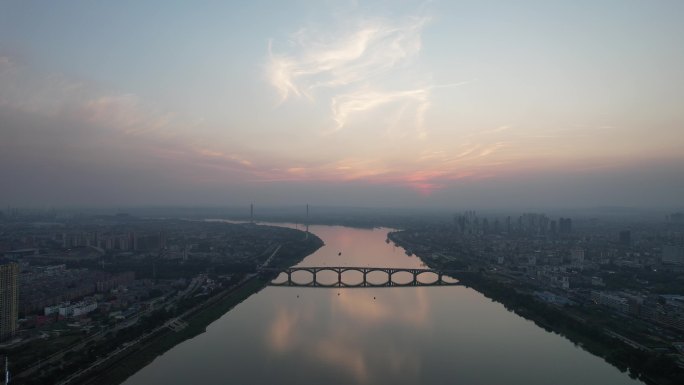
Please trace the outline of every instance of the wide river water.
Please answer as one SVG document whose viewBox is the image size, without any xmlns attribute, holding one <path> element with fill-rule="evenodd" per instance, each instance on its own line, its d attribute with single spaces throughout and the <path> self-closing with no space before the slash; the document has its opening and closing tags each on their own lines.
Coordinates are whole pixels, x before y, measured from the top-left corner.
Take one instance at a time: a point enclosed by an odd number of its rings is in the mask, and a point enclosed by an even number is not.
<svg viewBox="0 0 684 385">
<path fill-rule="evenodd" d="M 206 332 L 174 347 L 124 382 L 129 385 L 246 384 L 300 384 L 304 385 L 361 384 L 460 384 L 469 385 L 522 384 L 526 385 L 641 384 L 603 360 L 583 350 L 561 336 L 548 332 L 471 289 L 460 286 L 434 286 L 436 287 L 331 288 L 268 287 L 244 301 L 209 326 Z M 424 267 L 419 257 L 405 255 L 404 249 L 385 242 L 389 229 L 363 229 L 335 226 L 311 226 L 310 231 L 325 241 L 325 246 L 300 262 L 302 266 L 353 266 Z"/>
</svg>

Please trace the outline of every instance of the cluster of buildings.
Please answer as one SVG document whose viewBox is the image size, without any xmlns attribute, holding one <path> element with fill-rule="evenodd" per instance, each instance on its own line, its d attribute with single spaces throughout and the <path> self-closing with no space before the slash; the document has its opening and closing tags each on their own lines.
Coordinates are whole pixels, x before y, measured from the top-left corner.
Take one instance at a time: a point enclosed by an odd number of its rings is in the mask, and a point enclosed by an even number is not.
<svg viewBox="0 0 684 385">
<path fill-rule="evenodd" d="M 549 218 L 546 214 L 534 213 L 525 213 L 515 218 L 508 216 L 501 218 L 496 217 L 492 218 L 483 217 L 479 217 L 475 211 L 467 211 L 462 214 L 458 214 L 454 216 L 454 226 L 455 233 L 461 236 L 502 235 L 535 236 L 553 236 L 557 235 L 568 234 L 572 232 L 572 219 L 562 217 L 556 220 Z"/>
<path fill-rule="evenodd" d="M 32 324 L 45 324 L 45 318 L 40 317 L 53 315 L 59 318 L 70 318 L 81 317 L 98 309 L 98 300 L 103 301 L 113 289 L 125 287 L 134 282 L 134 274 L 130 272 L 111 274 L 84 269 L 69 269 L 64 265 L 56 265 L 32 267 L 22 263 L 4 261 L 0 266 L 0 342 L 12 339 L 16 334 L 22 320 L 26 321 L 30 320 Z M 101 293 L 97 298 L 93 295 Z"/>
<path fill-rule="evenodd" d="M 67 302 L 52 306 L 45 307 L 44 312 L 44 316 L 57 315 L 65 318 L 70 317 L 79 317 L 87 314 L 97 309 L 99 304 L 93 300 L 85 300 L 75 303 Z"/>
<path fill-rule="evenodd" d="M 63 249 L 78 247 L 91 247 L 102 250 L 111 251 L 115 250 L 124 251 L 154 251 L 166 248 L 166 234 L 162 231 L 150 234 L 140 234 L 135 232 L 117 233 L 94 231 L 92 232 L 56 233 L 54 237 L 55 241 L 61 242 Z"/>
<path fill-rule="evenodd" d="M 242 271 L 263 262 L 280 245 L 302 235 L 298 231 L 276 227 L 230 224 L 220 221 L 208 221 L 161 219 L 142 219 L 126 215 L 92 215 L 61 217 L 49 212 L 14 210 L 0 219 L 0 342 L 9 340 L 18 335 L 24 339 L 31 330 L 64 319 L 79 319 L 82 324 L 92 317 L 96 323 L 107 323 L 110 317 L 121 318 L 149 307 L 154 298 L 165 298 L 178 291 L 195 295 L 206 295 L 221 286 L 219 282 L 206 276 L 206 271 L 215 271 L 224 278 L 230 275 L 232 266 L 237 266 Z"/>
<path fill-rule="evenodd" d="M 624 315 L 635 316 L 654 323 L 684 331 L 684 295 L 648 295 L 637 293 L 622 291 L 591 291 L 591 298 L 596 304 L 604 306 Z"/>
<path fill-rule="evenodd" d="M 133 281 L 135 277 L 134 272 L 110 273 L 84 268 L 76 268 L 68 269 L 65 264 L 42 266 L 30 266 L 24 262 L 19 280 L 20 308 L 20 314 L 31 314 L 44 308 L 58 303 L 71 301 L 86 296 L 106 292 L 120 285 L 125 285 Z"/>
<path fill-rule="evenodd" d="M 684 245 L 664 245 L 662 252 L 662 260 L 664 263 L 679 264 L 684 264 Z"/>
<path fill-rule="evenodd" d="M 645 331 L 650 329 L 647 340 L 676 342 L 673 338 L 684 340 L 684 230 L 684 214 L 676 213 L 668 216 L 665 221 L 601 221 L 593 218 L 575 220 L 568 218 L 553 219 L 542 213 L 528 213 L 518 216 L 515 220 L 510 217 L 480 218 L 474 211 L 456 215 L 453 223 L 429 224 L 392 235 L 393 239 L 425 260 L 435 262 L 447 268 L 464 268 L 453 263 L 467 263 L 469 270 L 486 271 L 489 276 L 509 285 L 517 291 L 527 292 L 540 301 L 571 311 L 577 305 L 596 307 L 625 319 L 627 325 L 632 321 L 642 324 Z"/>
</svg>

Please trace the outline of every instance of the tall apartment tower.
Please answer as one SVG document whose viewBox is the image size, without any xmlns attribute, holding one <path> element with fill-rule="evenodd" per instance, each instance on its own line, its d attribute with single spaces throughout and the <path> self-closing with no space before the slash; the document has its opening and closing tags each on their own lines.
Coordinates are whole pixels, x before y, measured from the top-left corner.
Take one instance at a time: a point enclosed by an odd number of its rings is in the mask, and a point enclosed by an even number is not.
<svg viewBox="0 0 684 385">
<path fill-rule="evenodd" d="M 18 282 L 19 266 L 15 263 L 0 264 L 0 340 L 4 341 L 14 336 L 17 327 L 18 311 Z"/>
</svg>

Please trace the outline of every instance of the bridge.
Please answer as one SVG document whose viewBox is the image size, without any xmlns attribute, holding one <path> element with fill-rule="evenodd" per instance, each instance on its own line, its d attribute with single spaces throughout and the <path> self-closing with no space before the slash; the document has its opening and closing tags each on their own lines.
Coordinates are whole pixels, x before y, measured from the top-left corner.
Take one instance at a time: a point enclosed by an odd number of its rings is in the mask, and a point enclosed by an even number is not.
<svg viewBox="0 0 684 385">
<path fill-rule="evenodd" d="M 455 286 L 461 284 L 458 282 L 453 282 L 443 279 L 450 274 L 464 272 L 466 271 L 441 271 L 430 269 L 404 268 L 370 267 L 339 266 L 323 267 L 305 267 L 275 268 L 262 268 L 258 270 L 262 273 L 270 273 L 274 274 L 283 273 L 287 276 L 286 280 L 279 282 L 271 279 L 269 286 L 313 287 L 346 288 L 369 287 L 421 286 Z M 350 283 L 344 280 L 344 272 L 355 271 L 361 273 L 362 277 L 362 281 L 355 283 Z M 319 280 L 318 274 L 327 271 L 337 274 L 337 280 L 330 283 L 324 283 Z M 295 280 L 292 277 L 295 272 L 307 272 L 311 277 L 309 281 L 302 283 Z M 381 272 L 386 275 L 386 279 L 378 283 L 368 280 L 368 275 L 373 272 Z M 394 275 L 401 272 L 410 274 L 412 278 L 406 282 L 398 282 L 393 279 Z M 435 276 L 435 280 L 430 282 L 421 282 L 418 277 L 424 274 L 431 274 Z"/>
</svg>

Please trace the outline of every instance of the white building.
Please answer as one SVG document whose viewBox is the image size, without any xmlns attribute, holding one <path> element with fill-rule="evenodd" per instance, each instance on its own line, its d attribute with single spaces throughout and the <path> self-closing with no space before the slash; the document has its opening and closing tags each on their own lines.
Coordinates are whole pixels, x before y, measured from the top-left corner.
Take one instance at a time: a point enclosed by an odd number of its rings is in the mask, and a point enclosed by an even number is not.
<svg viewBox="0 0 684 385">
<path fill-rule="evenodd" d="M 61 317 L 78 317 L 89 313 L 97 309 L 97 302 L 93 301 L 82 301 L 77 303 L 72 304 L 68 302 L 57 305 L 45 307 L 44 312 L 45 315 L 49 315 L 58 313 Z"/>
<path fill-rule="evenodd" d="M 625 313 L 629 312 L 629 303 L 628 299 L 622 296 L 600 291 L 591 291 L 591 298 L 598 304 L 606 306 L 614 309 L 620 312 Z"/>
</svg>

